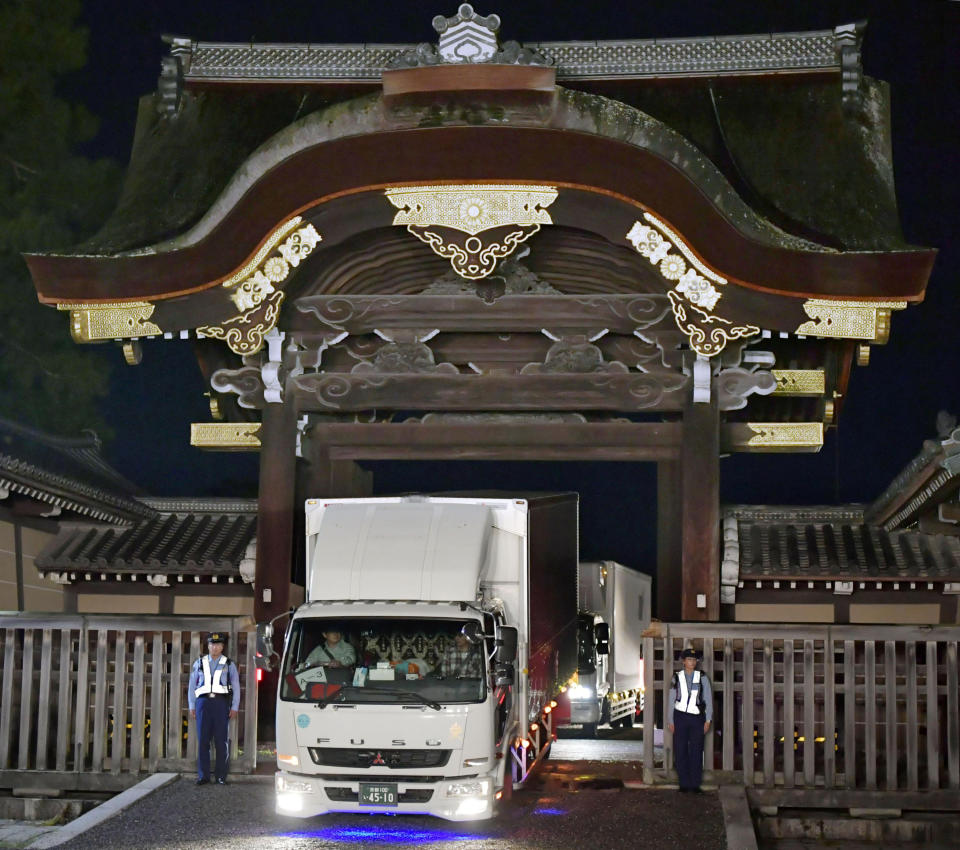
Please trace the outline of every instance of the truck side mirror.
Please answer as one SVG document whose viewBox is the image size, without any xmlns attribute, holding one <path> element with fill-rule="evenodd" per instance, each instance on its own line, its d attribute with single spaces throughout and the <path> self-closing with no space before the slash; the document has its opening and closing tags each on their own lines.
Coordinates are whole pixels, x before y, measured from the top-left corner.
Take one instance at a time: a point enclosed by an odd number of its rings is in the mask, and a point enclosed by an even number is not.
<svg viewBox="0 0 960 850">
<path fill-rule="evenodd" d="M 518 645 L 518 632 L 516 627 L 499 626 L 494 659 L 495 665 L 495 686 L 510 686 L 514 683 L 515 675 L 514 661 L 516 661 Z"/>
<path fill-rule="evenodd" d="M 597 655 L 609 655 L 609 624 L 605 623 L 598 623 L 595 627 L 596 651 Z"/>
<path fill-rule="evenodd" d="M 254 655 L 254 662 L 257 668 L 268 671 L 272 671 L 271 657 L 276 654 L 272 641 L 274 631 L 272 622 L 258 623 L 256 630 L 256 651 Z"/>
<path fill-rule="evenodd" d="M 498 665 L 512 665 L 515 661 L 517 656 L 518 642 L 518 632 L 516 627 L 506 626 L 499 627 L 499 636 L 497 642 L 495 660 Z"/>
<path fill-rule="evenodd" d="M 470 620 L 465 623 L 461 629 L 461 634 L 463 634 L 471 645 L 477 645 L 482 642 L 483 638 L 482 628 L 478 622 L 474 620 Z"/>
</svg>

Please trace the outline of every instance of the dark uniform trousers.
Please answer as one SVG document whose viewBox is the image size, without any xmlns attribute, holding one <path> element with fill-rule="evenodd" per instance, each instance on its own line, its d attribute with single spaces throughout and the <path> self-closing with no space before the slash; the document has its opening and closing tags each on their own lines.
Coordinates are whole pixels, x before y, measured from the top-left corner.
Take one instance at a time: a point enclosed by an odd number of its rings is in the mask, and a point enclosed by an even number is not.
<svg viewBox="0 0 960 850">
<path fill-rule="evenodd" d="M 705 718 L 703 714 L 693 714 L 676 710 L 673 715 L 675 731 L 674 736 L 675 762 L 681 789 L 695 789 L 700 787 L 702 779 L 704 742 L 704 728 Z"/>
<path fill-rule="evenodd" d="M 215 767 L 215 779 L 226 779 L 228 767 L 228 728 L 231 700 L 228 695 L 201 696 L 196 699 L 196 715 L 198 735 L 198 778 L 203 779 L 210 779 L 210 741 L 214 742 L 216 758 Z"/>
</svg>

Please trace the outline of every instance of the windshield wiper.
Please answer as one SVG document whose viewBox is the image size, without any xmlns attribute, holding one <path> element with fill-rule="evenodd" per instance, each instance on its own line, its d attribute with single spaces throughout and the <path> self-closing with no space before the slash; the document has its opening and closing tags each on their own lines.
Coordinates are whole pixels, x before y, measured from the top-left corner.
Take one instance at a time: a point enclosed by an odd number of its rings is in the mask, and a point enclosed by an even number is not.
<svg viewBox="0 0 960 850">
<path fill-rule="evenodd" d="M 323 709 L 328 705 L 334 702 L 343 702 L 345 691 L 350 690 L 358 690 L 368 694 L 411 697 L 423 704 L 438 711 L 442 710 L 442 705 L 438 702 L 430 700 L 418 693 L 399 689 L 368 689 L 350 685 L 344 685 L 336 692 L 316 704 L 319 709 Z"/>
<path fill-rule="evenodd" d="M 399 689 L 385 689 L 378 688 L 370 691 L 380 694 L 388 694 L 394 696 L 407 696 L 412 697 L 420 701 L 420 703 L 438 711 L 442 710 L 442 705 L 438 702 L 431 700 L 416 692 Z"/>
<path fill-rule="evenodd" d="M 347 689 L 354 690 L 361 690 L 358 687 L 350 685 L 344 685 L 339 689 L 328 697 L 319 701 L 316 706 L 320 709 L 324 709 L 328 705 L 335 701 L 342 701 L 344 693 Z"/>
</svg>

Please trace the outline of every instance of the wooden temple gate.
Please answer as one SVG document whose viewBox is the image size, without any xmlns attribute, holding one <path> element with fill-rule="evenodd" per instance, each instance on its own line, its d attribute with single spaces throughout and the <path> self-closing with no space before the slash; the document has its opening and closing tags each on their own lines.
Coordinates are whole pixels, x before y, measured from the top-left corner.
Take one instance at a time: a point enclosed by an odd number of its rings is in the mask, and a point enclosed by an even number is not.
<svg viewBox="0 0 960 850">
<path fill-rule="evenodd" d="M 705 743 L 705 766 L 751 786 L 842 791 L 951 791 L 955 798 L 960 785 L 960 698 L 958 653 L 959 627 L 742 625 L 661 624 L 643 643 L 646 699 L 644 707 L 644 772 L 647 782 L 672 770 L 654 767 L 654 724 L 665 709 L 672 674 L 678 667 L 676 656 L 688 644 L 703 652 L 702 668 L 710 677 L 714 690 L 714 726 Z M 671 736 L 665 732 L 664 764 L 672 765 Z"/>
<path fill-rule="evenodd" d="M 25 615 L 0 617 L 0 787 L 24 786 L 27 774 L 46 785 L 50 773 L 67 775 L 79 790 L 114 790 L 137 781 L 137 773 L 192 770 L 196 762 L 196 724 L 189 718 L 187 686 L 191 664 L 202 654 L 202 637 L 211 628 L 229 634 L 228 655 L 237 663 L 242 692 L 239 716 L 230 721 L 231 771 L 250 772 L 256 766 L 258 693 L 254 661 L 255 637 L 248 619 L 82 615 Z"/>
<path fill-rule="evenodd" d="M 723 452 L 817 451 L 840 409 L 853 365 L 867 363 L 870 344 L 887 342 L 891 312 L 922 299 L 935 252 L 904 244 L 897 226 L 892 169 L 880 152 L 889 132 L 885 89 L 860 73 L 858 27 L 788 35 L 660 42 L 564 43 L 500 47 L 497 18 L 477 16 L 467 4 L 440 31 L 439 46 L 214 45 L 173 38 L 155 111 L 142 109 L 123 207 L 86 246 L 27 258 L 41 301 L 68 312 L 77 342 L 119 341 L 129 364 L 141 361 L 140 338 L 191 339 L 210 388 L 212 421 L 193 425 L 192 443 L 207 449 L 261 451 L 254 607 L 259 621 L 287 610 L 303 499 L 367 494 L 371 483 L 355 461 L 367 459 L 640 460 L 658 463 L 658 615 L 662 620 L 720 621 L 722 597 L 718 459 Z M 801 710 L 803 724 L 839 680 L 815 681 L 818 633 L 804 626 L 742 655 L 741 633 L 672 628 L 671 637 L 721 637 L 729 656 L 707 662 L 765 674 L 754 687 L 774 693 L 778 652 L 804 676 L 786 684 L 809 695 Z M 849 664 L 864 665 L 864 688 L 895 688 L 892 676 L 875 681 L 876 645 L 850 632 Z M 792 760 L 791 748 L 780 771 L 836 778 L 836 761 Z M 879 655 L 884 676 L 895 655 L 908 672 L 931 662 L 895 643 Z M 721 117 L 727 107 L 748 138 L 735 156 Z M 468 62 L 445 40 L 465 26 L 477 45 Z M 728 733 L 723 742 L 723 766 L 742 764 L 742 752 Z M 778 727 L 768 699 L 758 729 L 770 743 Z M 768 745 L 761 751 L 764 777 L 772 778 L 778 759 Z M 956 652 L 956 637 L 937 645 L 936 663 Z M 913 759 L 905 781 L 932 781 Z M 761 192 L 743 180 L 752 165 L 764 181 Z M 949 782 L 954 763 L 937 762 L 939 781 Z M 855 778 L 866 783 L 878 768 L 872 759 Z M 634 498 L 636 510 L 652 511 L 651 499 Z"/>
<path fill-rule="evenodd" d="M 843 400 L 852 367 L 889 336 L 890 313 L 921 299 L 935 252 L 902 244 L 889 163 L 874 156 L 889 132 L 885 91 L 859 73 L 859 29 L 701 40 L 500 44 L 498 16 L 481 16 L 465 3 L 451 19 L 436 18 L 438 45 L 218 45 L 173 38 L 154 111 L 142 110 L 122 207 L 81 250 L 27 256 L 40 300 L 68 312 L 77 342 L 118 340 L 129 364 L 141 361 L 141 337 L 193 338 L 216 421 L 195 424 L 192 443 L 205 448 L 262 451 L 255 588 L 258 621 L 286 610 L 301 498 L 361 494 L 370 485 L 353 460 L 367 458 L 648 460 L 658 462 L 658 614 L 662 619 L 720 620 L 719 455 L 729 451 L 817 451 Z M 764 197 L 742 181 L 751 151 L 779 176 Z M 751 127 L 749 145 L 735 157 L 721 115 L 725 104 Z M 833 148 L 808 157 L 810 128 L 822 127 Z M 715 127 L 710 138 L 684 135 L 700 121 Z M 456 39 L 469 31 L 469 61 Z M 869 217 L 857 193 L 871 197 Z"/>
</svg>

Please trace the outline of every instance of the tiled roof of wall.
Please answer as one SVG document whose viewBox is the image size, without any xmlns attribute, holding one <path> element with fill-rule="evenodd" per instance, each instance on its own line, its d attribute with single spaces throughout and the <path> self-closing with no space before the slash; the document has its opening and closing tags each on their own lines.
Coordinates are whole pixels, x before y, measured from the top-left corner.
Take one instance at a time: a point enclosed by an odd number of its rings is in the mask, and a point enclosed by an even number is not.
<svg viewBox="0 0 960 850">
<path fill-rule="evenodd" d="M 180 511 L 162 512 L 152 519 L 122 527 L 92 526 L 65 526 L 36 559 L 37 568 L 43 572 L 58 573 L 64 581 L 92 580 L 127 578 L 139 575 L 152 576 L 217 577 L 240 578 L 239 566 L 256 534 L 256 500 L 232 501 L 215 510 L 213 500 L 197 500 L 197 510 L 189 511 L 189 499 L 175 500 Z"/>
</svg>

